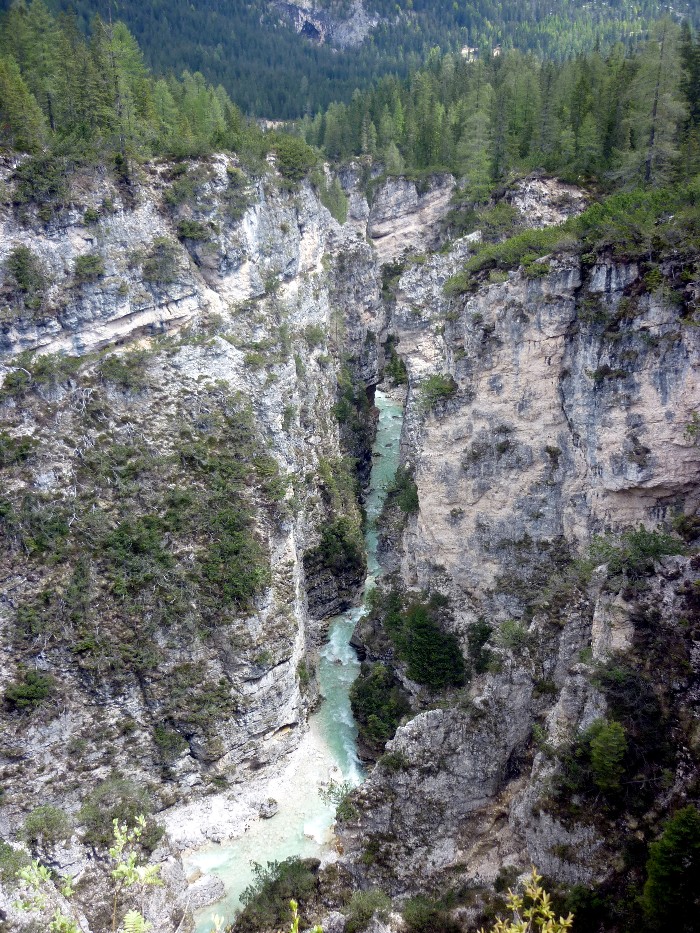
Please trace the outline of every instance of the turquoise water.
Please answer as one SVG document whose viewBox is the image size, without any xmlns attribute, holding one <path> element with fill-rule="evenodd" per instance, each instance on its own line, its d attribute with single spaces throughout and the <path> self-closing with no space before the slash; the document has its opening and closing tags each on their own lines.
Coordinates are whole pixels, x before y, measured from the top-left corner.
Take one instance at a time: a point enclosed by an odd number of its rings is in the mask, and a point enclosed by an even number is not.
<svg viewBox="0 0 700 933">
<path fill-rule="evenodd" d="M 322 857 L 333 848 L 334 805 L 324 801 L 318 792 L 331 780 L 359 784 L 363 778 L 363 769 L 356 750 L 357 729 L 352 714 L 349 698 L 350 686 L 359 673 L 360 665 L 348 641 L 365 606 L 360 606 L 331 619 L 327 643 L 321 653 L 318 675 L 323 702 L 310 719 L 308 731 L 279 776 L 271 782 L 267 792 L 279 802 L 279 811 L 272 819 L 255 821 L 244 835 L 222 845 L 208 846 L 190 856 L 186 865 L 221 877 L 226 887 L 226 897 L 221 901 L 197 914 L 197 933 L 209 933 L 214 912 L 230 920 L 240 906 L 240 896 L 253 879 L 252 862 L 280 861 L 291 856 Z M 399 460 L 399 444 L 402 422 L 402 407 L 377 390 L 375 403 L 379 411 L 369 490 L 366 503 L 367 523 L 365 538 L 367 551 L 368 573 L 365 585 L 365 599 L 378 575 L 376 518 L 380 514 L 389 482 L 393 479 Z"/>
</svg>

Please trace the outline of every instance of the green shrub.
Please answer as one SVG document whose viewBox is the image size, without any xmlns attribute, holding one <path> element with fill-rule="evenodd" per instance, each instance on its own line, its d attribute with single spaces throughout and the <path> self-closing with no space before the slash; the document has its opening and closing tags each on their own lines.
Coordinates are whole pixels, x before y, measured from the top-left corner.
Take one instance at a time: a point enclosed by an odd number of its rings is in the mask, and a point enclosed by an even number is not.
<svg viewBox="0 0 700 933">
<path fill-rule="evenodd" d="M 5 468 L 25 461 L 29 458 L 36 447 L 37 443 L 34 439 L 28 436 L 18 437 L 13 437 L 1 430 L 0 435 L 0 468 Z"/>
<path fill-rule="evenodd" d="M 31 670 L 20 673 L 15 682 L 6 688 L 4 696 L 5 701 L 11 709 L 30 712 L 40 706 L 54 691 L 54 681 L 52 677 Z"/>
<path fill-rule="evenodd" d="M 424 896 L 420 896 L 410 899 L 404 906 L 402 913 L 406 926 L 407 933 L 459 933 L 462 929 L 461 925 L 450 918 L 448 913 L 434 901 Z"/>
<path fill-rule="evenodd" d="M 678 811 L 666 824 L 661 837 L 650 845 L 646 868 L 647 876 L 642 899 L 645 914 L 652 928 L 656 930 L 672 930 L 676 933 L 689 932 L 697 928 L 698 895 L 700 891 L 700 811 L 692 804 Z"/>
<path fill-rule="evenodd" d="M 505 200 L 501 200 L 492 207 L 483 209 L 478 213 L 477 226 L 481 231 L 485 241 L 493 242 L 513 233 L 518 224 L 520 217 L 518 210 Z"/>
<path fill-rule="evenodd" d="M 197 221 L 189 219 L 183 219 L 178 222 L 177 229 L 178 237 L 182 239 L 187 239 L 201 241 L 210 240 L 212 231 L 210 227 Z"/>
<path fill-rule="evenodd" d="M 308 325 L 304 332 L 304 337 L 306 342 L 310 349 L 314 349 L 324 344 L 326 339 L 326 333 L 324 327 L 317 325 Z"/>
<path fill-rule="evenodd" d="M 613 721 L 598 720 L 588 729 L 588 739 L 590 746 L 591 769 L 594 782 L 599 789 L 605 793 L 618 791 L 620 787 L 620 782 L 625 770 L 624 761 L 627 750 L 627 743 L 624 729 L 620 723 Z"/>
<path fill-rule="evenodd" d="M 381 920 L 386 920 L 391 907 L 391 899 L 382 891 L 376 888 L 365 891 L 358 891 L 354 892 L 347 906 L 346 911 L 347 920 L 346 925 L 346 933 L 359 933 L 364 930 L 375 915 Z"/>
<path fill-rule="evenodd" d="M 169 284 L 176 281 L 178 269 L 178 248 L 172 241 L 166 238 L 156 238 L 153 242 L 149 256 L 145 259 L 142 265 L 142 273 L 144 281 L 160 284 Z"/>
<path fill-rule="evenodd" d="M 253 201 L 248 188 L 248 180 L 245 174 L 238 168 L 231 165 L 227 165 L 228 186 L 224 195 L 224 199 L 227 205 L 227 211 L 230 218 L 234 221 L 240 220 Z"/>
<path fill-rule="evenodd" d="M 44 293 L 47 283 L 47 277 L 41 261 L 29 248 L 23 245 L 18 245 L 11 250 L 5 262 L 5 271 L 10 285 L 16 297 L 22 300 L 25 306 L 31 310 L 37 310 L 42 306 Z"/>
<path fill-rule="evenodd" d="M 22 830 L 22 837 L 31 845 L 42 844 L 51 845 L 70 837 L 72 830 L 71 820 L 65 812 L 51 805 L 41 805 L 32 810 L 25 819 Z"/>
<path fill-rule="evenodd" d="M 51 210 L 63 203 L 68 194 L 68 174 L 66 160 L 47 154 L 41 154 L 25 160 L 16 169 L 17 184 L 15 197 L 18 203 L 35 203 L 40 206 L 46 206 Z M 44 219 L 49 219 L 50 213 L 41 214 Z"/>
<path fill-rule="evenodd" d="M 418 488 L 410 472 L 403 467 L 399 467 L 392 482 L 387 489 L 387 504 L 390 505 L 394 503 L 406 514 L 417 512 L 419 508 Z"/>
<path fill-rule="evenodd" d="M 76 257 L 74 265 L 74 272 L 76 281 L 82 284 L 94 282 L 105 274 L 104 260 L 97 254 L 85 254 Z"/>
<path fill-rule="evenodd" d="M 137 350 L 121 355 L 111 355 L 104 358 L 99 365 L 97 371 L 104 381 L 115 383 L 125 389 L 134 390 L 141 390 L 149 384 L 145 372 L 149 354 L 147 350 Z"/>
<path fill-rule="evenodd" d="M 619 722 L 599 719 L 581 734 L 562 758 L 563 772 L 560 783 L 560 789 L 566 797 L 573 793 L 590 795 L 598 792 L 612 799 L 620 792 L 622 779 L 627 769 L 627 760 L 628 745 L 624 727 Z"/>
<path fill-rule="evenodd" d="M 167 761 L 177 758 L 188 746 L 186 740 L 175 730 L 162 725 L 156 725 L 153 731 L 153 735 L 154 741 L 162 757 Z"/>
<path fill-rule="evenodd" d="M 320 169 L 313 172 L 311 179 L 318 193 L 319 199 L 323 205 L 328 209 L 331 214 L 340 224 L 344 224 L 347 219 L 348 205 L 348 199 L 338 179 L 335 177 L 329 185 L 325 175 Z"/>
<path fill-rule="evenodd" d="M 398 681 L 384 664 L 378 663 L 371 665 L 363 664 L 359 676 L 352 685 L 350 691 L 350 700 L 361 738 L 374 752 L 381 752 L 387 741 L 392 738 L 403 716 L 410 712 L 408 697 Z"/>
<path fill-rule="evenodd" d="M 493 627 L 481 618 L 473 625 L 468 628 L 467 639 L 470 657 L 474 671 L 478 674 L 482 674 L 487 671 L 494 655 L 492 651 L 486 647 L 486 645 L 493 631 Z"/>
<path fill-rule="evenodd" d="M 498 643 L 503 647 L 515 652 L 522 651 L 527 645 L 529 640 L 527 628 L 524 624 L 514 620 L 505 620 L 498 628 L 495 638 Z"/>
<path fill-rule="evenodd" d="M 5 377 L 0 394 L 0 398 L 13 397 L 21 397 L 27 392 L 39 385 L 56 385 L 64 382 L 76 375 L 81 366 L 81 359 L 77 357 L 65 356 L 57 354 L 39 355 L 32 359 L 30 353 L 24 353 L 10 365 L 18 367 L 9 372 Z"/>
<path fill-rule="evenodd" d="M 280 133 L 273 138 L 273 148 L 276 156 L 277 168 L 283 176 L 293 182 L 297 182 L 304 178 L 317 161 L 316 153 L 301 138 Z"/>
<path fill-rule="evenodd" d="M 476 284 L 475 276 L 482 271 L 514 269 L 522 265 L 531 270 L 534 263 L 543 256 L 566 247 L 574 246 L 577 240 L 569 224 L 563 226 L 526 230 L 500 243 L 482 245 L 474 256 L 469 259 L 461 272 L 449 279 L 445 286 L 446 294 L 460 294 L 466 292 Z"/>
<path fill-rule="evenodd" d="M 419 390 L 421 407 L 424 411 L 428 411 L 434 408 L 437 404 L 454 396 L 458 390 L 458 386 L 452 375 L 434 374 L 423 381 L 420 385 Z"/>
<path fill-rule="evenodd" d="M 359 531 L 355 523 L 349 517 L 343 516 L 324 526 L 321 532 L 321 541 L 317 548 L 308 553 L 309 559 L 320 558 L 324 566 L 337 573 L 346 572 L 360 572 L 364 567 L 364 549 Z"/>
<path fill-rule="evenodd" d="M 446 598 L 434 592 L 429 598 L 418 597 L 404 605 L 404 600 L 396 591 L 378 596 L 378 611 L 383 618 L 384 627 L 390 637 L 399 657 L 406 663 L 408 677 L 434 691 L 464 685 L 466 678 L 466 670 L 459 643 L 454 635 L 444 631 L 442 616 L 446 607 Z"/>
<path fill-rule="evenodd" d="M 22 868 L 26 867 L 30 861 L 30 856 L 25 852 L 12 846 L 0 838 L 0 881 L 8 887 L 15 883 L 18 875 Z"/>
<path fill-rule="evenodd" d="M 657 531 L 650 531 L 640 524 L 638 529 L 623 533 L 617 543 L 609 537 L 598 537 L 593 540 L 586 563 L 593 567 L 607 562 L 609 573 L 613 576 L 626 573 L 633 577 L 637 577 L 653 572 L 654 562 L 665 556 L 682 554 L 685 550 L 683 542 L 668 533 Z"/>
<path fill-rule="evenodd" d="M 396 773 L 403 770 L 407 770 L 410 766 L 410 761 L 402 752 L 387 752 L 378 760 L 377 764 L 386 770 L 391 773 Z"/>
<path fill-rule="evenodd" d="M 98 785 L 86 798 L 79 812 L 78 819 L 85 829 L 83 839 L 85 843 L 97 848 L 109 848 L 113 841 L 113 820 L 133 826 L 140 814 L 148 815 L 152 809 L 150 796 L 145 788 L 117 774 L 114 774 Z M 148 850 L 154 849 L 163 833 L 163 829 L 150 820 L 141 838 L 141 845 Z"/>
<path fill-rule="evenodd" d="M 389 346 L 389 358 L 385 368 L 385 372 L 393 386 L 404 385 L 408 385 L 408 376 L 405 362 L 397 354 L 393 341 Z"/>
<path fill-rule="evenodd" d="M 236 920 L 236 933 L 257 933 L 262 929 L 268 930 L 289 926 L 292 919 L 290 904 L 291 899 L 297 900 L 301 910 L 303 928 L 308 925 L 304 913 L 304 905 L 314 893 L 316 885 L 316 873 L 320 863 L 315 859 L 301 859 L 293 857 L 281 862 L 268 862 L 266 868 L 258 864 L 254 865 L 255 881 L 241 894 L 242 911 Z"/>
</svg>

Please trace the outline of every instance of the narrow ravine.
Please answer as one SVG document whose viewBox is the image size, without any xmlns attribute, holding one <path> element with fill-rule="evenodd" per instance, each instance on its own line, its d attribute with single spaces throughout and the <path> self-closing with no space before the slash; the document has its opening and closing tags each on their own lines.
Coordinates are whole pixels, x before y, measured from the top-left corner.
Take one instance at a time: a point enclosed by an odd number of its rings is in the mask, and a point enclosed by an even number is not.
<svg viewBox="0 0 700 933">
<path fill-rule="evenodd" d="M 322 652 L 319 667 L 320 689 L 323 701 L 310 719 L 309 729 L 281 773 L 268 784 L 266 791 L 280 804 L 277 814 L 269 820 L 256 820 L 244 835 L 223 845 L 203 848 L 187 859 L 188 868 L 197 868 L 220 877 L 226 888 L 226 897 L 213 907 L 208 907 L 197 913 L 197 933 L 209 933 L 214 912 L 231 919 L 240 905 L 240 896 L 253 879 L 252 863 L 280 861 L 292 856 L 324 858 L 333 850 L 334 805 L 324 801 L 318 792 L 330 781 L 360 783 L 363 778 L 363 769 L 357 754 L 357 731 L 349 700 L 350 686 L 359 673 L 360 664 L 349 642 L 358 618 L 364 610 L 364 602 L 378 575 L 376 520 L 382 509 L 388 484 L 393 478 L 398 465 L 402 415 L 402 405 L 377 389 L 375 400 L 379 415 L 366 508 L 367 517 L 365 538 L 368 570 L 362 605 L 331 619 L 327 644 Z"/>
</svg>

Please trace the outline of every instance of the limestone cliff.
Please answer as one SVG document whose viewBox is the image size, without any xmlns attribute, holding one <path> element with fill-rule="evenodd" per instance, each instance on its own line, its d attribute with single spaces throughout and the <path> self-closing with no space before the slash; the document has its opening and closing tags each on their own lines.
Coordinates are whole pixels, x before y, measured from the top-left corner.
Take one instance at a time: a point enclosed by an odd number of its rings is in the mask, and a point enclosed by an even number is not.
<svg viewBox="0 0 700 933">
<path fill-rule="evenodd" d="M 381 329 L 375 257 L 362 236 L 334 221 L 307 182 L 292 189 L 271 170 L 254 178 L 226 156 L 199 162 L 143 165 L 130 180 L 91 175 L 72 177 L 70 199 L 49 218 L 14 197 L 13 161 L 4 161 L 0 264 L 28 255 L 42 282 L 30 299 L 7 273 L 0 341 L 4 381 L 1 399 L 3 587 L 0 689 L 4 692 L 0 827 L 4 838 L 15 840 L 27 813 L 37 805 L 58 807 L 70 816 L 72 842 L 40 838 L 32 843 L 54 866 L 81 879 L 90 929 L 106 929 L 99 845 L 99 818 L 147 808 L 175 827 L 180 804 L 212 796 L 225 808 L 253 787 L 253 803 L 237 809 L 253 819 L 256 782 L 297 744 L 317 694 L 313 675 L 325 617 L 356 599 L 365 574 L 356 479 L 346 449 L 335 412 L 341 381 L 358 400 L 378 378 L 378 333 Z M 176 831 L 153 844 L 168 884 L 147 909 L 158 930 L 190 929 L 189 912 L 207 893 L 185 885 L 176 847 L 227 834 L 227 825 L 201 817 L 180 840 Z M 0 903 L 19 924 L 9 892 Z"/>
<path fill-rule="evenodd" d="M 698 773 L 696 692 L 698 680 L 697 558 L 661 556 L 684 548 L 679 538 L 637 563 L 597 544 L 644 525 L 637 542 L 657 544 L 674 523 L 690 544 L 696 537 L 700 452 L 692 426 L 699 401 L 700 343 L 692 317 L 668 288 L 650 286 L 638 264 L 564 251 L 541 262 L 541 268 L 497 274 L 468 294 L 450 298 L 443 287 L 468 256 L 477 234 L 455 243 L 448 253 L 409 263 L 395 285 L 390 329 L 409 376 L 402 460 L 416 484 L 419 508 L 408 516 L 385 516 L 383 558 L 399 592 L 432 591 L 449 597 L 447 624 L 459 640 L 472 674 L 469 687 L 436 696 L 412 681 L 376 614 L 360 624 L 357 635 L 371 660 L 391 665 L 403 682 L 417 715 L 399 728 L 384 757 L 353 799 L 359 814 L 340 829 L 348 863 L 361 885 L 377 884 L 394 894 L 462 892 L 456 903 L 475 903 L 463 892 L 488 888 L 512 865 L 515 875 L 532 863 L 563 884 L 615 883 L 628 820 L 640 840 L 652 839 L 662 815 L 691 794 Z M 666 784 L 637 760 L 640 799 L 617 802 L 618 823 L 564 779 L 567 758 L 592 723 L 605 717 L 625 721 L 630 742 L 665 761 Z M 539 227 L 583 206 L 580 194 L 553 203 L 550 184 L 540 181 L 522 186 L 510 200 Z M 645 730 L 667 730 L 673 749 L 658 750 Z M 631 715 L 635 689 L 656 712 Z M 459 914 L 468 926 L 479 916 L 465 905 Z"/>
</svg>

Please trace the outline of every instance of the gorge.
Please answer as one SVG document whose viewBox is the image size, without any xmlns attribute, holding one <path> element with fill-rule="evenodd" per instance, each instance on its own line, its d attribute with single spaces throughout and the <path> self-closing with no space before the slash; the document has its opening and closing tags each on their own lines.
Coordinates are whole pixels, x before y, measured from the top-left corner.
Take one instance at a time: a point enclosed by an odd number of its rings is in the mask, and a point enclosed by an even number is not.
<svg viewBox="0 0 700 933">
<path fill-rule="evenodd" d="M 315 794 L 334 763 L 353 784 L 360 778 L 345 699 L 354 662 L 349 638 L 362 649 L 360 684 L 385 683 L 375 709 L 360 722 L 362 738 L 381 745 L 337 820 L 338 861 L 318 868 L 303 919 L 343 931 L 352 892 L 379 888 L 399 906 L 429 898 L 427 929 L 475 928 L 531 863 L 563 886 L 614 891 L 642 881 L 645 849 L 672 807 L 696 796 L 699 752 L 698 481 L 698 288 L 667 261 L 653 278 L 641 259 L 563 242 L 541 257 L 459 279 L 482 235 L 449 236 L 446 224 L 454 178 L 384 177 L 356 162 L 336 173 L 348 206 L 344 224 L 332 217 L 310 179 L 290 185 L 271 164 L 257 177 L 230 154 L 204 159 L 146 162 L 128 186 L 101 175 L 73 177 L 71 200 L 49 223 L 31 206 L 19 218 L 9 193 L 2 208 L 0 259 L 25 244 L 50 272 L 49 311 L 2 322 L 3 587 L 0 686 L 8 698 L 2 712 L 2 839 L 28 842 L 57 873 L 75 877 L 78 918 L 84 933 L 110 929 L 111 904 L 106 850 L 112 822 L 149 811 L 150 859 L 161 867 L 164 886 L 146 892 L 144 911 L 159 933 L 190 930 L 222 890 L 210 874 L 195 878 L 192 863 L 219 875 L 216 850 L 246 840 L 232 871 L 250 858 L 272 860 L 319 853 L 304 831 L 325 839 L 334 809 Z M 587 196 L 572 186 L 538 174 L 514 182 L 506 196 L 523 230 L 552 228 L 586 209 Z M 597 813 L 572 761 L 585 761 L 594 723 L 621 723 L 628 747 L 624 786 L 593 789 L 607 801 Z M 66 902 L 55 887 L 38 917 L 17 910 L 11 886 L 3 876 L 0 903 L 6 930 L 30 930 Z M 67 823 L 27 838 L 26 820 L 39 806 L 62 810 Z M 371 921 L 373 933 L 407 928 L 388 907 Z M 393 487 L 383 509 L 380 491 L 394 479 L 398 441 L 405 494 Z M 281 778 L 289 767 L 309 813 L 303 813 Z M 3 160 L 3 190 L 13 192 L 17 163 Z M 389 400 L 407 392 L 400 440 L 399 404 Z M 270 796 L 281 809 L 262 820 Z"/>
</svg>

